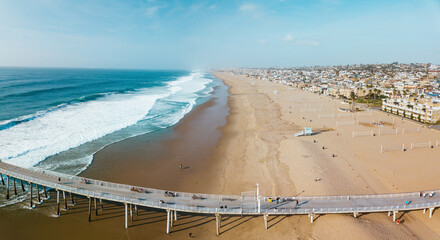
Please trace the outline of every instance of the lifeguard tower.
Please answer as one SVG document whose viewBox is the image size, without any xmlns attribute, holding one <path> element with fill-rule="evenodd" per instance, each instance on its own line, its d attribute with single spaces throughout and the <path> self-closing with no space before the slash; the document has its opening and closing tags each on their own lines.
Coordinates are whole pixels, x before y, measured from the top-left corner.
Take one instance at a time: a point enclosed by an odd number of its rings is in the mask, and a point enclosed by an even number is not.
<svg viewBox="0 0 440 240">
<path fill-rule="evenodd" d="M 304 136 L 311 136 L 312 134 L 312 128 L 310 127 L 304 127 L 304 130 L 296 133 L 294 135 L 295 137 Z"/>
</svg>

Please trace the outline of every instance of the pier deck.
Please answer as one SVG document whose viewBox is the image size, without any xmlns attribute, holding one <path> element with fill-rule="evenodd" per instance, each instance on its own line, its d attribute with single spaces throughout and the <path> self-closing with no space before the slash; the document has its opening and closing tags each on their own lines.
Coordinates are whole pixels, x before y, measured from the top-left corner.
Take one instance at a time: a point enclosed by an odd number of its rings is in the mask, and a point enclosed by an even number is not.
<svg viewBox="0 0 440 240">
<path fill-rule="evenodd" d="M 169 211 L 178 212 L 186 212 L 203 214 L 228 215 L 263 215 L 266 219 L 268 215 L 285 215 L 304 214 L 310 216 L 313 223 L 314 214 L 352 214 L 356 217 L 357 213 L 382 212 L 392 213 L 395 221 L 395 215 L 398 211 L 423 210 L 429 209 L 431 218 L 434 209 L 440 206 L 440 190 L 425 191 L 426 197 L 421 197 L 419 192 L 388 194 L 362 195 L 328 196 L 259 196 L 219 195 L 195 193 L 176 192 L 115 183 L 86 178 L 35 168 L 23 168 L 0 162 L 0 172 L 10 178 L 19 179 L 33 184 L 50 188 L 87 197 L 122 203 L 126 205 L 142 206 L 152 208 L 168 210 L 168 219 L 170 219 Z M 126 220 L 127 218 L 127 206 L 126 208 Z M 166 231 L 169 232 L 169 226 Z"/>
</svg>

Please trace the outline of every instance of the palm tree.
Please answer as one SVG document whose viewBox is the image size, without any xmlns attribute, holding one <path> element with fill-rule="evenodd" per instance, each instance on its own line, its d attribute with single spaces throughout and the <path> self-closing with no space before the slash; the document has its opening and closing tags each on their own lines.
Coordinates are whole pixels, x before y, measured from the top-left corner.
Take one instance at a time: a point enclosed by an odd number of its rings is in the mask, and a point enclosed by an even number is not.
<svg viewBox="0 0 440 240">
<path fill-rule="evenodd" d="M 355 91 L 351 91 L 350 94 L 350 96 L 352 104 L 351 109 L 352 107 L 352 112 L 354 109 L 355 101 L 354 101 L 356 97 L 355 93 L 353 92 Z"/>
</svg>

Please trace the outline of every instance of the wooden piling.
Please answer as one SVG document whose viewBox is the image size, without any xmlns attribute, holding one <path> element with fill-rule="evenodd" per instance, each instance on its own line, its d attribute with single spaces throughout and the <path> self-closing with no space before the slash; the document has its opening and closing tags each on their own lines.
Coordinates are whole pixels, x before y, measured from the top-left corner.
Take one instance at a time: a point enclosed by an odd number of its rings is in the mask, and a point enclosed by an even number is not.
<svg viewBox="0 0 440 240">
<path fill-rule="evenodd" d="M 165 210 L 167 211 L 167 226 L 166 233 L 169 234 L 170 232 L 170 214 L 171 214 L 169 209 Z"/>
<path fill-rule="evenodd" d="M 91 199 L 92 201 L 91 197 L 88 197 L 89 202 L 88 211 L 88 221 L 91 222 Z"/>
<path fill-rule="evenodd" d="M 268 220 L 267 222 L 268 218 L 268 214 L 264 214 L 263 216 L 265 225 L 265 229 L 268 229 Z"/>
<path fill-rule="evenodd" d="M 127 203 L 124 203 L 125 207 L 125 227 L 127 230 L 128 226 L 128 208 Z"/>
<path fill-rule="evenodd" d="M 15 195 L 17 195 L 16 185 L 16 181 L 15 180 L 17 179 L 13 178 L 12 177 L 13 182 L 14 192 Z"/>
<path fill-rule="evenodd" d="M 43 186 L 44 194 L 46 199 L 48 199 L 47 191 L 45 186 Z"/>
<path fill-rule="evenodd" d="M 37 200 L 39 204 L 41 201 L 39 189 L 39 185 L 37 184 L 36 183 L 37 195 Z"/>
<path fill-rule="evenodd" d="M 75 204 L 72 194 L 72 192 L 70 192 L 70 195 L 71 203 L 74 207 L 75 205 Z"/>
<path fill-rule="evenodd" d="M 103 208 L 103 202 L 101 198 L 100 201 L 101 211 L 105 210 Z"/>
<path fill-rule="evenodd" d="M 98 199 L 94 198 L 94 205 L 95 211 L 95 215 L 98 216 L 97 200 Z"/>
<path fill-rule="evenodd" d="M 177 210 L 174 210 L 174 220 L 177 221 Z"/>
<path fill-rule="evenodd" d="M 58 189 L 56 190 L 57 192 L 57 215 L 60 216 L 60 193 Z"/>
<path fill-rule="evenodd" d="M 135 213 L 137 217 L 138 215 L 138 209 L 136 204 L 135 206 Z"/>
<path fill-rule="evenodd" d="M 31 182 L 29 182 L 30 188 L 30 208 L 33 208 L 33 186 Z"/>
<path fill-rule="evenodd" d="M 5 181 L 4 180 L 3 175 L 4 174 L 0 173 L 0 177 L 2 181 L 2 184 L 5 185 Z"/>
<path fill-rule="evenodd" d="M 65 191 L 63 191 L 63 194 L 64 206 L 66 212 L 68 210 L 67 201 L 65 193 Z"/>
<path fill-rule="evenodd" d="M 170 211 L 170 227 L 173 227 L 173 215 L 174 211 Z"/>
<path fill-rule="evenodd" d="M 218 236 L 220 235 L 221 221 L 221 215 L 219 214 L 215 214 L 216 220 L 216 235 Z"/>
<path fill-rule="evenodd" d="M 22 190 L 24 192 L 25 192 L 25 188 L 23 182 L 24 181 L 20 179 Z"/>
<path fill-rule="evenodd" d="M 9 176 L 6 175 L 7 179 L 7 189 L 6 198 L 8 201 L 9 197 Z"/>
<path fill-rule="evenodd" d="M 133 213 L 132 204 L 130 204 L 130 214 L 131 222 L 133 222 Z"/>
</svg>

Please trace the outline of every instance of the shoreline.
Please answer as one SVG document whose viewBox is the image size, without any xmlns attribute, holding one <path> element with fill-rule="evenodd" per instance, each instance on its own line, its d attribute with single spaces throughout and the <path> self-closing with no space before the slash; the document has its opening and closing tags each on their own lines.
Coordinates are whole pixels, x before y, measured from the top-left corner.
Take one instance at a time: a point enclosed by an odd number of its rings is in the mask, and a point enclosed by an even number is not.
<svg viewBox="0 0 440 240">
<path fill-rule="evenodd" d="M 173 127 L 129 138 L 107 146 L 95 154 L 93 162 L 88 169 L 80 174 L 81 176 L 122 183 L 175 191 L 203 191 L 207 189 L 208 181 L 202 180 L 205 170 L 210 169 L 210 162 L 206 161 L 221 135 L 220 128 L 225 124 L 229 109 L 227 104 L 226 85 L 220 85 L 214 89 L 210 100 L 197 106 Z M 188 186 L 195 186 L 201 190 L 194 189 Z M 178 168 L 181 163 L 183 168 Z"/>
<path fill-rule="evenodd" d="M 255 191 L 255 184 L 260 183 L 261 195 L 291 195 L 358 194 L 414 191 L 435 187 L 439 177 L 432 174 L 436 168 L 414 169 L 420 164 L 413 161 L 422 152 L 427 154 L 423 162 L 437 164 L 435 152 L 428 154 L 428 149 L 421 149 L 404 153 L 395 152 L 379 155 L 376 150 L 376 145 L 394 141 L 422 140 L 434 133 L 427 131 L 419 135 L 414 134 L 394 136 L 351 138 L 351 130 L 359 128 L 377 130 L 374 126 L 347 126 L 328 131 L 323 125 L 333 125 L 337 119 L 318 119 L 311 113 L 301 113 L 296 105 L 307 103 L 324 103 L 333 109 L 339 102 L 274 83 L 223 73 L 214 73 L 216 77 L 229 86 L 227 102 L 230 109 L 226 119 L 226 124 L 216 129 L 221 133 L 211 149 L 203 153 L 177 158 L 166 164 L 159 160 L 156 168 L 137 161 L 131 164 L 132 168 L 124 166 L 125 162 L 119 158 L 116 166 L 104 165 L 109 163 L 99 161 L 102 167 L 113 167 L 125 173 L 117 176 L 98 168 L 85 174 L 101 173 L 103 178 L 116 179 L 123 183 L 147 182 L 143 186 L 172 186 L 172 190 L 224 194 L 239 194 L 245 191 Z M 59 219 L 44 217 L 47 210 L 38 207 L 30 213 L 22 211 L 33 220 L 60 227 L 58 234 L 70 233 L 72 238 L 84 237 L 113 238 L 124 239 L 146 237 L 153 239 L 174 238 L 186 238 L 190 231 L 195 237 L 203 239 L 244 239 L 248 238 L 305 239 L 386 239 L 390 237 L 425 239 L 438 236 L 439 219 L 430 219 L 420 211 L 404 214 L 402 225 L 398 226 L 384 214 L 363 214 L 359 219 L 346 215 L 321 215 L 315 223 L 311 224 L 307 216 L 270 217 L 268 230 L 264 229 L 261 218 L 251 217 L 225 217 L 221 235 L 215 238 L 214 217 L 182 214 L 169 236 L 165 234 L 165 217 L 164 212 L 147 209 L 141 212 L 142 217 L 133 223 L 136 227 L 123 230 L 122 206 L 106 203 L 108 209 L 115 209 L 115 216 L 97 217 L 96 222 L 86 223 L 86 209 L 76 215 L 71 213 L 87 206 L 74 207 Z M 143 138 L 135 139 L 118 144 L 122 147 L 111 146 L 97 158 L 121 156 L 142 159 L 148 145 Z M 187 129 L 199 130 L 195 140 L 200 140 L 199 136 L 212 135 L 200 130 L 200 124 L 210 120 L 198 121 L 196 117 L 186 119 Z M 179 177 L 178 163 L 185 159 L 191 159 L 196 155 L 201 159 L 188 162 L 188 174 Z M 311 126 L 318 133 L 310 137 L 293 137 L 294 133 L 302 130 L 302 126 Z M 181 145 L 188 149 L 186 143 L 197 143 L 178 134 L 167 145 Z M 0 229 L 14 236 L 10 229 L 14 227 L 6 220 L 0 220 Z M 25 226 L 27 221 L 14 215 L 15 222 Z M 208 111 L 211 103 L 207 102 L 198 112 Z M 412 123 L 396 121 L 396 127 L 407 126 Z M 81 233 L 73 232 L 69 225 L 83 229 Z M 151 174 L 140 178 L 132 172 Z M 54 208 L 53 201 L 42 205 Z M 33 233 L 42 231 L 30 225 Z M 317 177 L 323 178 L 320 182 L 313 181 Z M 383 118 L 383 113 L 372 113 Z M 121 151 L 126 147 L 130 147 L 130 151 Z M 156 169 L 163 169 L 155 175 Z"/>
<path fill-rule="evenodd" d="M 97 152 L 91 165 L 78 176 L 87 177 L 121 183 L 180 191 L 205 192 L 209 191 L 212 184 L 211 177 L 216 174 L 215 163 L 208 161 L 212 149 L 217 143 L 221 135 L 221 129 L 226 123 L 226 117 L 230 111 L 227 102 L 227 86 L 222 83 L 215 87 L 210 100 L 196 106 L 177 124 L 170 128 L 129 138 L 109 145 Z M 104 210 L 101 217 L 91 223 L 87 223 L 87 199 L 75 197 L 76 206 L 70 206 L 71 210 L 62 212 L 59 218 L 53 216 L 56 206 L 56 193 L 49 191 L 51 198 L 31 211 L 26 207 L 27 201 L 19 203 L 0 209 L 3 218 L 0 218 L 0 230 L 6 238 L 29 238 L 34 235 L 43 235 L 48 232 L 52 234 L 67 236 L 66 239 L 90 238 L 105 239 L 123 239 L 136 238 L 162 239 L 165 235 L 166 215 L 163 211 L 151 209 L 139 209 L 139 216 L 131 228 L 125 229 L 123 225 L 123 206 L 109 202 L 104 202 Z M 202 216 L 183 214 L 179 217 L 184 224 L 190 224 L 194 221 L 199 221 L 197 225 L 210 222 L 212 219 Z M 178 235 L 181 239 L 189 233 L 184 226 L 181 231 L 174 231 L 173 235 Z M 21 226 L 25 226 L 26 231 L 20 231 Z M 179 164 L 183 164 L 183 169 L 179 169 Z M 80 233 L 74 229 L 83 229 Z M 31 222 L 39 222 L 38 226 Z M 206 232 L 207 227 L 202 227 Z M 47 229 L 53 225 L 53 229 Z"/>
</svg>

